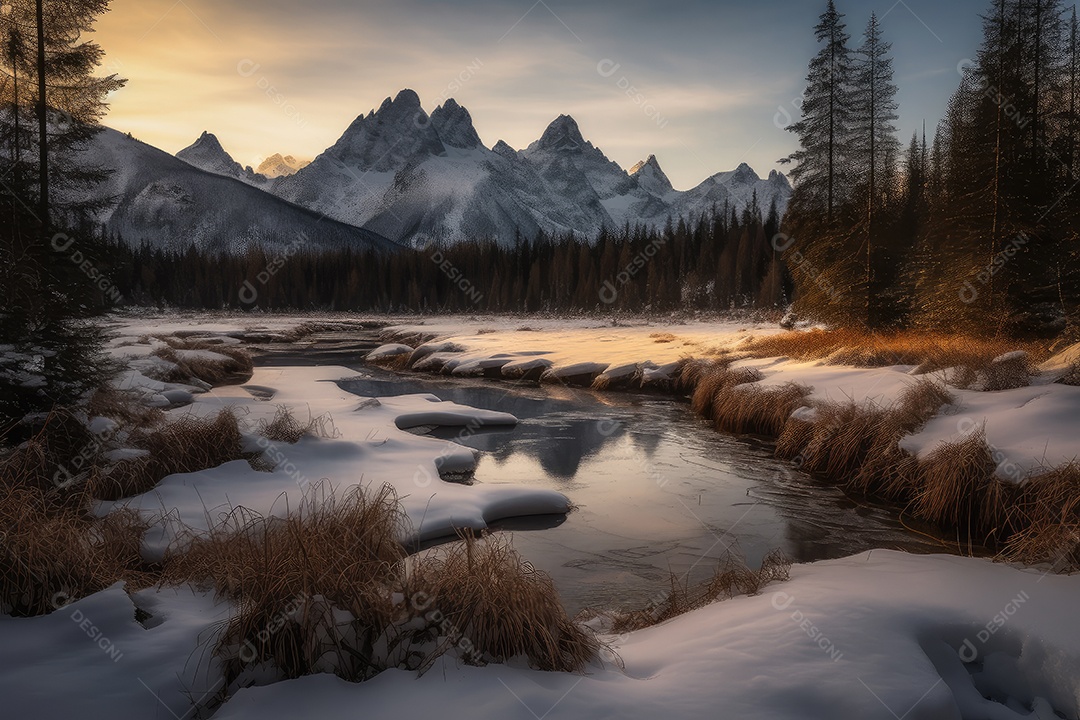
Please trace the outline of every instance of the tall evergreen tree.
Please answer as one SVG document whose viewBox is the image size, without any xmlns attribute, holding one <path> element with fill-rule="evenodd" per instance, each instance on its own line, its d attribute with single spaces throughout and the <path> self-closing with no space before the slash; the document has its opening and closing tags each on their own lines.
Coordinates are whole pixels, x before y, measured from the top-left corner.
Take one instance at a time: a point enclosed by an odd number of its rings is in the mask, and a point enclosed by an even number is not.
<svg viewBox="0 0 1080 720">
<path fill-rule="evenodd" d="M 872 13 L 864 34 L 863 42 L 855 55 L 855 67 L 852 100 L 852 117 L 853 159 L 864 179 L 859 190 L 865 194 L 864 241 L 861 253 L 864 257 L 862 291 L 865 298 L 865 321 L 874 326 L 880 319 L 874 303 L 884 289 L 874 279 L 878 259 L 875 254 L 882 235 L 880 219 L 883 210 L 892 197 L 896 158 L 899 151 L 895 122 L 898 118 L 897 88 L 893 81 L 893 61 L 890 55 L 891 45 L 883 39 L 876 13 Z"/>
<path fill-rule="evenodd" d="M 833 0 L 829 0 L 828 6 L 815 29 L 815 37 L 822 46 L 810 63 L 806 79 L 807 85 L 802 99 L 800 120 L 787 128 L 799 137 L 800 149 L 780 162 L 797 163 L 790 174 L 794 183 L 802 188 L 800 200 L 807 205 L 824 209 L 828 224 L 833 223 L 835 210 L 847 197 L 850 170 L 846 154 L 851 126 L 851 103 L 852 58 L 846 26 Z"/>
<path fill-rule="evenodd" d="M 859 272 L 849 245 L 856 240 L 852 230 L 854 218 L 850 202 L 853 196 L 852 129 L 854 67 L 843 17 L 831 0 L 814 30 L 820 49 L 810 61 L 800 120 L 789 127 L 799 138 L 799 149 L 780 162 L 796 164 L 791 172 L 794 188 L 784 224 L 784 233 L 789 237 L 781 244 L 796 287 L 795 305 L 798 310 L 835 322 L 851 322 L 853 313 L 864 314 L 864 303 L 858 303 Z"/>
<path fill-rule="evenodd" d="M 93 74 L 103 55 L 99 46 L 84 39 L 97 17 L 107 9 L 108 0 L 12 0 L 0 16 L 0 35 L 4 40 L 0 102 L 4 109 L 0 116 L 0 151 L 12 172 L 0 190 L 0 212 L 12 221 L 0 238 L 0 282 L 6 290 L 0 312 L 0 334 L 11 348 L 0 361 L 0 420 L 12 421 L 58 402 L 69 402 L 102 379 L 102 361 L 97 351 L 96 332 L 83 319 L 101 305 L 95 274 L 86 269 L 101 266 L 96 233 L 87 221 L 87 213 L 102 203 L 86 201 L 88 191 L 106 175 L 102 169 L 86 167 L 77 153 L 99 128 L 97 123 L 105 110 L 105 96 L 124 83 L 114 76 L 99 78 Z"/>
</svg>

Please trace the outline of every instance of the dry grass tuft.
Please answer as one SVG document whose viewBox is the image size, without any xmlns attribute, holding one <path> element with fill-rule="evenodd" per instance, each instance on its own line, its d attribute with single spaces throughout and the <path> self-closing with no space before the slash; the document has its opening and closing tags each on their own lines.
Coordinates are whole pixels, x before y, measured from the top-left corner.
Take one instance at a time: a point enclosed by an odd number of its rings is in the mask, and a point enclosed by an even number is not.
<svg viewBox="0 0 1080 720">
<path fill-rule="evenodd" d="M 781 386 L 763 387 L 759 385 L 737 385 L 721 388 L 714 397 L 711 407 L 711 418 L 717 430 L 735 434 L 750 434 L 776 437 L 781 434 L 792 413 L 804 404 L 809 391 L 805 386 L 789 383 Z"/>
<path fill-rule="evenodd" d="M 412 351 L 408 352 L 384 356 L 369 360 L 367 362 L 390 370 L 403 371 L 408 369 L 410 365 L 410 360 L 412 356 Z"/>
<path fill-rule="evenodd" d="M 981 389 L 987 391 L 998 391 L 1029 386 L 1031 377 L 1037 373 L 1037 369 L 1026 352 L 1012 352 L 995 359 L 984 370 L 984 381 Z"/>
<path fill-rule="evenodd" d="M 33 438 L 0 456 L 0 612 L 24 616 L 48 613 L 79 597 L 107 588 L 122 578 L 134 585 L 145 584 L 146 573 L 140 555 L 141 536 L 147 527 L 135 513 L 117 512 L 98 518 L 91 511 L 93 500 L 87 489 L 96 476 L 101 442 L 88 432 L 77 416 L 69 412 L 54 411 Z"/>
<path fill-rule="evenodd" d="M 164 382 L 189 383 L 194 379 L 213 385 L 232 384 L 241 384 L 250 380 L 253 372 L 253 364 L 250 354 L 245 350 L 237 347 L 189 339 L 168 336 L 159 338 L 169 346 L 157 350 L 152 354 L 176 365 L 175 369 L 158 378 Z M 208 351 L 223 357 L 221 360 L 188 355 L 181 351 Z"/>
<path fill-rule="evenodd" d="M 0 611 L 16 616 L 29 616 L 49 613 L 74 600 L 105 589 L 120 580 L 126 580 L 131 588 L 149 584 L 149 575 L 141 559 L 141 538 L 147 526 L 136 513 L 119 510 L 98 519 L 88 512 L 54 513 L 43 511 L 34 490 L 6 488 L 0 489 L 0 524 L 5 529 L 0 535 Z"/>
<path fill-rule="evenodd" d="M 1003 554 L 1006 559 L 1032 564 L 1049 564 L 1053 570 L 1060 572 L 1080 572 L 1080 463 L 1073 462 L 1028 479 L 1018 488 L 1018 496 L 1009 508 L 1009 525 L 1020 529 L 1009 539 Z"/>
<path fill-rule="evenodd" d="M 310 418 L 305 423 L 297 420 L 291 409 L 285 406 L 279 406 L 273 419 L 269 421 L 260 421 L 257 432 L 271 442 L 293 444 L 308 436 L 326 438 L 333 437 L 337 434 L 332 425 L 332 419 L 327 415 Z"/>
<path fill-rule="evenodd" d="M 1080 386 L 1080 362 L 1079 362 L 1071 366 L 1071 367 L 1061 378 L 1056 381 L 1058 383 L 1073 386 Z"/>
<path fill-rule="evenodd" d="M 717 601 L 743 595 L 757 595 L 767 584 L 788 580 L 791 563 L 778 549 L 765 556 L 758 571 L 747 568 L 745 564 L 729 555 L 720 561 L 713 578 L 703 583 L 692 586 L 672 575 L 670 579 L 670 589 L 663 599 L 644 608 L 628 611 L 589 613 L 606 617 L 610 620 L 611 632 L 620 634 L 639 630 L 659 624 Z"/>
<path fill-rule="evenodd" d="M 188 473 L 215 467 L 231 461 L 245 458 L 242 448 L 242 437 L 237 418 L 232 408 L 224 408 L 212 419 L 187 416 L 169 423 L 159 430 L 132 440 L 132 445 L 149 453 L 145 456 L 123 460 L 95 477 L 89 484 L 91 495 L 102 500 L 116 500 L 147 492 L 155 487 L 166 476 L 177 473 Z"/>
<path fill-rule="evenodd" d="M 405 530 L 405 517 L 390 485 L 368 495 L 357 489 L 337 499 L 320 485 L 283 519 L 262 518 L 240 508 L 210 533 L 185 540 L 166 559 L 164 577 L 168 583 L 194 583 L 231 599 L 238 608 L 216 641 L 215 653 L 222 663 L 227 683 L 218 700 L 224 700 L 232 690 L 266 674 L 258 669 L 270 664 L 280 676 L 291 678 L 316 672 L 331 672 L 350 681 L 363 681 L 390 667 L 424 671 L 440 656 L 453 649 L 465 662 L 480 663 L 524 656 L 538 669 L 580 670 L 597 655 L 598 646 L 592 634 L 567 619 L 550 578 L 523 561 L 506 542 L 492 538 L 478 540 L 471 538 L 408 560 L 399 540 Z"/>
<path fill-rule="evenodd" d="M 674 342 L 678 337 L 671 333 L 653 333 L 648 336 L 656 343 L 661 344 Z"/>
<path fill-rule="evenodd" d="M 1009 490 L 995 475 L 997 464 L 986 441 L 985 429 L 979 428 L 960 440 L 940 446 L 920 464 L 922 472 L 922 488 L 913 501 L 917 516 L 943 527 L 965 529 L 972 541 L 983 543 L 1004 532 Z"/>
<path fill-rule="evenodd" d="M 91 397 L 85 409 L 86 414 L 90 417 L 103 417 L 111 419 L 125 426 L 137 428 L 149 428 L 158 426 L 165 421 L 165 413 L 159 408 L 149 407 L 140 401 L 139 395 L 109 387 L 97 390 Z"/>
<path fill-rule="evenodd" d="M 707 416 L 718 394 L 737 385 L 757 382 L 762 379 L 761 374 L 755 370 L 748 368 L 731 369 L 727 363 L 718 363 L 697 375 L 691 400 L 691 410 L 696 413 Z"/>
<path fill-rule="evenodd" d="M 681 367 L 678 372 L 673 374 L 673 381 L 672 388 L 675 393 L 685 395 L 693 393 L 703 377 L 719 367 L 725 367 L 729 362 L 713 360 L 693 359 L 688 358 Z"/>
<path fill-rule="evenodd" d="M 597 654 L 599 647 L 594 635 L 567 617 L 551 578 L 523 560 L 506 540 L 490 536 L 480 541 L 468 536 L 443 553 L 436 553 L 418 561 L 406 584 L 412 593 L 422 593 L 468 643 L 474 654 L 485 660 L 504 662 L 514 657 L 525 656 L 533 668 L 550 671 L 581 671 Z"/>
<path fill-rule="evenodd" d="M 327 322 L 305 321 L 280 333 L 280 342 L 294 343 L 306 339 L 315 334 L 323 332 L 327 332 L 344 329 L 342 323 L 338 322 Z"/>
<path fill-rule="evenodd" d="M 369 496 L 357 489 L 339 499 L 323 494 L 321 485 L 285 518 L 266 518 L 239 507 L 223 523 L 205 535 L 182 540 L 166 557 L 163 578 L 169 584 L 193 583 L 232 600 L 238 608 L 218 638 L 215 653 L 220 658 L 227 683 L 231 685 L 250 668 L 268 661 L 285 677 L 292 678 L 329 669 L 351 680 L 363 680 L 379 670 L 365 654 L 393 613 L 386 581 L 406 555 L 397 538 L 403 522 L 396 497 L 388 486 Z"/>
</svg>

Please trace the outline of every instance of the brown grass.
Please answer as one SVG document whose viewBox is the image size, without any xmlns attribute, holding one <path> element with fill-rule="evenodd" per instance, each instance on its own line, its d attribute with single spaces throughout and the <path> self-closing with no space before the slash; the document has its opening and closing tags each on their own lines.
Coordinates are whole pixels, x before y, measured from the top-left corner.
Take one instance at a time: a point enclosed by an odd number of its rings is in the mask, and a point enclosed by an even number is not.
<svg viewBox="0 0 1080 720">
<path fill-rule="evenodd" d="M 279 405 L 273 419 L 260 421 L 256 432 L 272 442 L 294 444 L 306 436 L 327 438 L 334 437 L 338 434 L 333 427 L 332 420 L 328 415 L 309 417 L 307 421 L 303 422 L 297 419 L 289 407 Z"/>
<path fill-rule="evenodd" d="M 672 391 L 678 394 L 685 395 L 693 393 L 704 376 L 719 367 L 726 367 L 730 361 L 719 360 L 687 359 L 679 371 L 673 375 Z"/>
<path fill-rule="evenodd" d="M 673 333 L 654 333 L 649 335 L 650 339 L 659 344 L 674 342 L 678 338 Z"/>
<path fill-rule="evenodd" d="M 247 458 L 242 450 L 242 436 L 236 416 L 232 408 L 223 408 L 214 418 L 184 417 L 169 423 L 159 430 L 133 439 L 130 445 L 150 452 L 146 456 L 124 460 L 96 475 L 89 485 L 92 496 L 104 500 L 115 500 L 148 492 L 167 476 L 176 473 L 188 473 L 215 467 L 230 461 Z"/>
<path fill-rule="evenodd" d="M 178 366 L 157 379 L 167 382 L 178 383 L 191 383 L 192 379 L 204 382 L 212 386 L 226 384 L 241 384 L 250 380 L 253 370 L 251 355 L 245 350 L 238 347 L 195 340 L 168 336 L 159 338 L 169 346 L 157 350 L 152 354 Z M 219 361 L 210 359 L 194 358 L 181 358 L 176 350 L 205 350 L 224 356 L 224 360 Z"/>
<path fill-rule="evenodd" d="M 1079 362 L 1072 365 L 1066 373 L 1059 379 L 1055 382 L 1062 384 L 1073 386 L 1080 386 L 1080 362 Z"/>
<path fill-rule="evenodd" d="M 584 616 L 601 616 L 609 619 L 611 632 L 620 634 L 639 630 L 659 624 L 717 601 L 743 595 L 756 595 L 766 586 L 774 582 L 786 581 L 789 577 L 791 562 L 778 549 L 765 556 L 759 570 L 751 570 L 742 562 L 728 554 L 719 562 L 713 578 L 694 586 L 672 574 L 670 578 L 670 589 L 662 600 L 639 609 L 623 611 L 585 611 Z"/>
<path fill-rule="evenodd" d="M 133 587 L 148 584 L 149 573 L 143 568 L 140 552 L 142 535 L 147 526 L 134 512 L 117 511 L 98 519 L 86 511 L 57 514 L 43 511 L 34 490 L 0 488 L 0 525 L 5 529 L 0 535 L 0 609 L 12 615 L 27 616 L 49 613 L 71 601 L 102 590 L 123 579 Z"/>
<path fill-rule="evenodd" d="M 711 418 L 717 430 L 735 434 L 750 434 L 777 437 L 782 431 L 794 410 L 803 405 L 809 389 L 804 386 L 789 383 L 781 386 L 765 387 L 757 385 L 737 385 L 723 388 L 714 396 L 711 408 Z"/>
<path fill-rule="evenodd" d="M 1050 351 L 1045 343 L 1016 340 L 1004 337 L 985 338 L 911 330 L 876 333 L 851 329 L 814 329 L 753 338 L 739 348 L 739 352 L 755 357 L 785 356 L 800 361 L 827 360 L 829 364 L 875 367 L 898 365 L 915 365 L 922 373 L 949 368 L 964 367 L 985 370 L 995 358 L 1015 350 L 1025 351 L 1037 363 L 1049 357 Z"/>
<path fill-rule="evenodd" d="M 1009 508 L 1009 525 L 1020 529 L 1008 541 L 1003 554 L 1006 559 L 1032 564 L 1049 564 L 1052 570 L 1063 572 L 1080 572 L 1080 462 L 1074 462 L 1030 478 L 1019 487 L 1018 496 Z"/>
<path fill-rule="evenodd" d="M 718 394 L 737 385 L 757 382 L 762 379 L 761 374 L 755 370 L 747 368 L 731 369 L 727 363 L 716 363 L 706 370 L 692 370 L 696 377 L 691 398 L 691 410 L 695 413 L 709 417 L 713 405 Z"/>
<path fill-rule="evenodd" d="M 916 515 L 941 527 L 956 528 L 966 531 L 969 541 L 984 543 L 1004 533 L 1010 489 L 995 477 L 996 463 L 985 438 L 985 431 L 979 428 L 960 440 L 940 446 L 920 464 L 922 471 L 922 488 L 913 501 Z"/>
<path fill-rule="evenodd" d="M 98 390 L 91 397 L 86 407 L 86 414 L 90 417 L 106 417 L 128 427 L 141 428 L 156 427 L 165 421 L 165 413 L 159 408 L 149 407 L 141 402 L 137 394 L 107 387 Z"/>
<path fill-rule="evenodd" d="M 550 579 L 521 560 L 508 544 L 495 538 L 472 539 L 439 548 L 423 557 L 408 559 L 400 543 L 406 519 L 390 486 L 366 495 L 359 488 L 337 499 L 320 486 L 284 519 L 264 519 L 240 508 L 210 533 L 183 541 L 166 559 L 164 577 L 168 583 L 194 583 L 231 599 L 238 609 L 217 638 L 214 653 L 221 660 L 227 682 L 219 700 L 224 700 L 253 667 L 268 662 L 288 679 L 315 672 L 332 672 L 349 681 L 363 681 L 390 667 L 422 671 L 451 648 L 466 662 L 479 663 L 525 656 L 537 669 L 579 670 L 595 656 L 599 646 L 591 634 L 567 619 Z"/>
<path fill-rule="evenodd" d="M 810 472 L 820 473 L 860 494 L 896 500 L 909 500 L 921 484 L 920 471 L 916 459 L 900 449 L 898 443 L 903 437 L 920 429 L 942 406 L 954 400 L 940 384 L 924 379 L 906 388 L 895 403 L 886 407 L 856 403 L 819 403 L 817 407 L 818 422 L 810 423 L 792 419 L 785 428 L 777 447 L 778 457 L 798 458 L 802 468 Z"/>
<path fill-rule="evenodd" d="M 98 518 L 91 511 L 93 500 L 87 486 L 96 477 L 100 447 L 74 414 L 58 411 L 49 416 L 42 429 L 30 440 L 0 456 L 0 612 L 26 616 L 51 612 L 72 600 L 106 588 L 122 578 L 136 586 L 147 582 L 139 550 L 145 525 L 135 513 L 117 512 Z"/>
<path fill-rule="evenodd" d="M 519 556 L 507 540 L 491 536 L 479 541 L 468 535 L 445 552 L 432 554 L 417 562 L 406 583 L 410 597 L 420 591 L 468 643 L 477 659 L 504 662 L 516 656 L 525 656 L 533 668 L 550 671 L 581 671 L 596 655 L 599 648 L 594 636 L 567 616 L 550 577 L 536 570 Z"/>
<path fill-rule="evenodd" d="M 366 361 L 372 364 L 389 369 L 401 371 L 408 369 L 410 365 L 410 360 L 412 356 L 412 352 L 406 352 L 398 354 L 385 356 Z"/>
</svg>

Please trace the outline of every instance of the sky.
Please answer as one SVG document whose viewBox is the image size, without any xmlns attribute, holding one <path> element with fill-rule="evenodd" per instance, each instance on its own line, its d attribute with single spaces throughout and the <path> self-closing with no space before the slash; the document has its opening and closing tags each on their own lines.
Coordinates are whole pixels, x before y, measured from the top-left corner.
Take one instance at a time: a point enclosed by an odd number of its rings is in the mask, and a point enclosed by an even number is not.
<svg viewBox="0 0 1080 720">
<path fill-rule="evenodd" d="M 812 31 L 826 0 L 340 0 L 116 0 L 98 23 L 95 39 L 106 51 L 103 72 L 116 72 L 130 82 L 113 96 L 106 124 L 172 153 L 190 144 L 205 130 L 214 133 L 239 163 L 255 166 L 273 152 L 311 159 L 335 141 L 352 120 L 406 87 L 416 91 L 428 112 L 450 96 L 469 109 L 482 140 L 489 148 L 501 138 L 519 150 L 540 137 L 545 127 L 561 113 L 575 117 L 585 137 L 626 169 L 653 153 L 677 189 L 688 189 L 711 175 L 746 162 L 764 177 L 795 147 L 795 137 L 783 128 L 795 118 L 809 60 L 817 48 Z M 900 108 L 899 133 L 904 142 L 926 122 L 931 133 L 960 78 L 957 66 L 976 52 L 980 37 L 980 16 L 990 0 L 838 0 L 856 46 L 872 11 L 877 13 L 893 50 Z"/>
</svg>

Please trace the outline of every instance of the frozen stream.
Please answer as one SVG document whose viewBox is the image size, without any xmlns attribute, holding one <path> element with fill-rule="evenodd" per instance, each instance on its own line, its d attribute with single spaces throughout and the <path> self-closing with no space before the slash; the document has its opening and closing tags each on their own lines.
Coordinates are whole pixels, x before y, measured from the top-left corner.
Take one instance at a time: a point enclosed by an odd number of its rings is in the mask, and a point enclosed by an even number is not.
<svg viewBox="0 0 1080 720">
<path fill-rule="evenodd" d="M 517 427 L 473 433 L 456 429 L 438 430 L 437 435 L 483 451 L 473 483 L 510 483 L 551 488 L 566 494 L 578 508 L 568 515 L 507 521 L 496 526 L 500 532 L 512 533 L 514 545 L 528 560 L 552 576 L 570 613 L 584 607 L 640 606 L 655 598 L 669 583 L 670 574 L 695 581 L 710 576 L 720 558 L 730 551 L 756 567 L 763 555 L 778 547 L 796 562 L 844 557 L 876 547 L 922 552 L 946 552 L 948 546 L 903 526 L 894 509 L 867 505 L 773 457 L 769 443 L 720 435 L 691 413 L 687 403 L 661 396 L 593 392 L 549 387 L 519 387 L 506 383 L 393 373 L 356 363 L 370 340 L 323 337 L 300 347 L 266 347 L 259 364 L 346 364 L 360 371 L 365 377 L 341 383 L 343 388 L 359 396 L 372 397 L 428 392 L 446 400 L 514 414 L 522 421 Z"/>
</svg>

